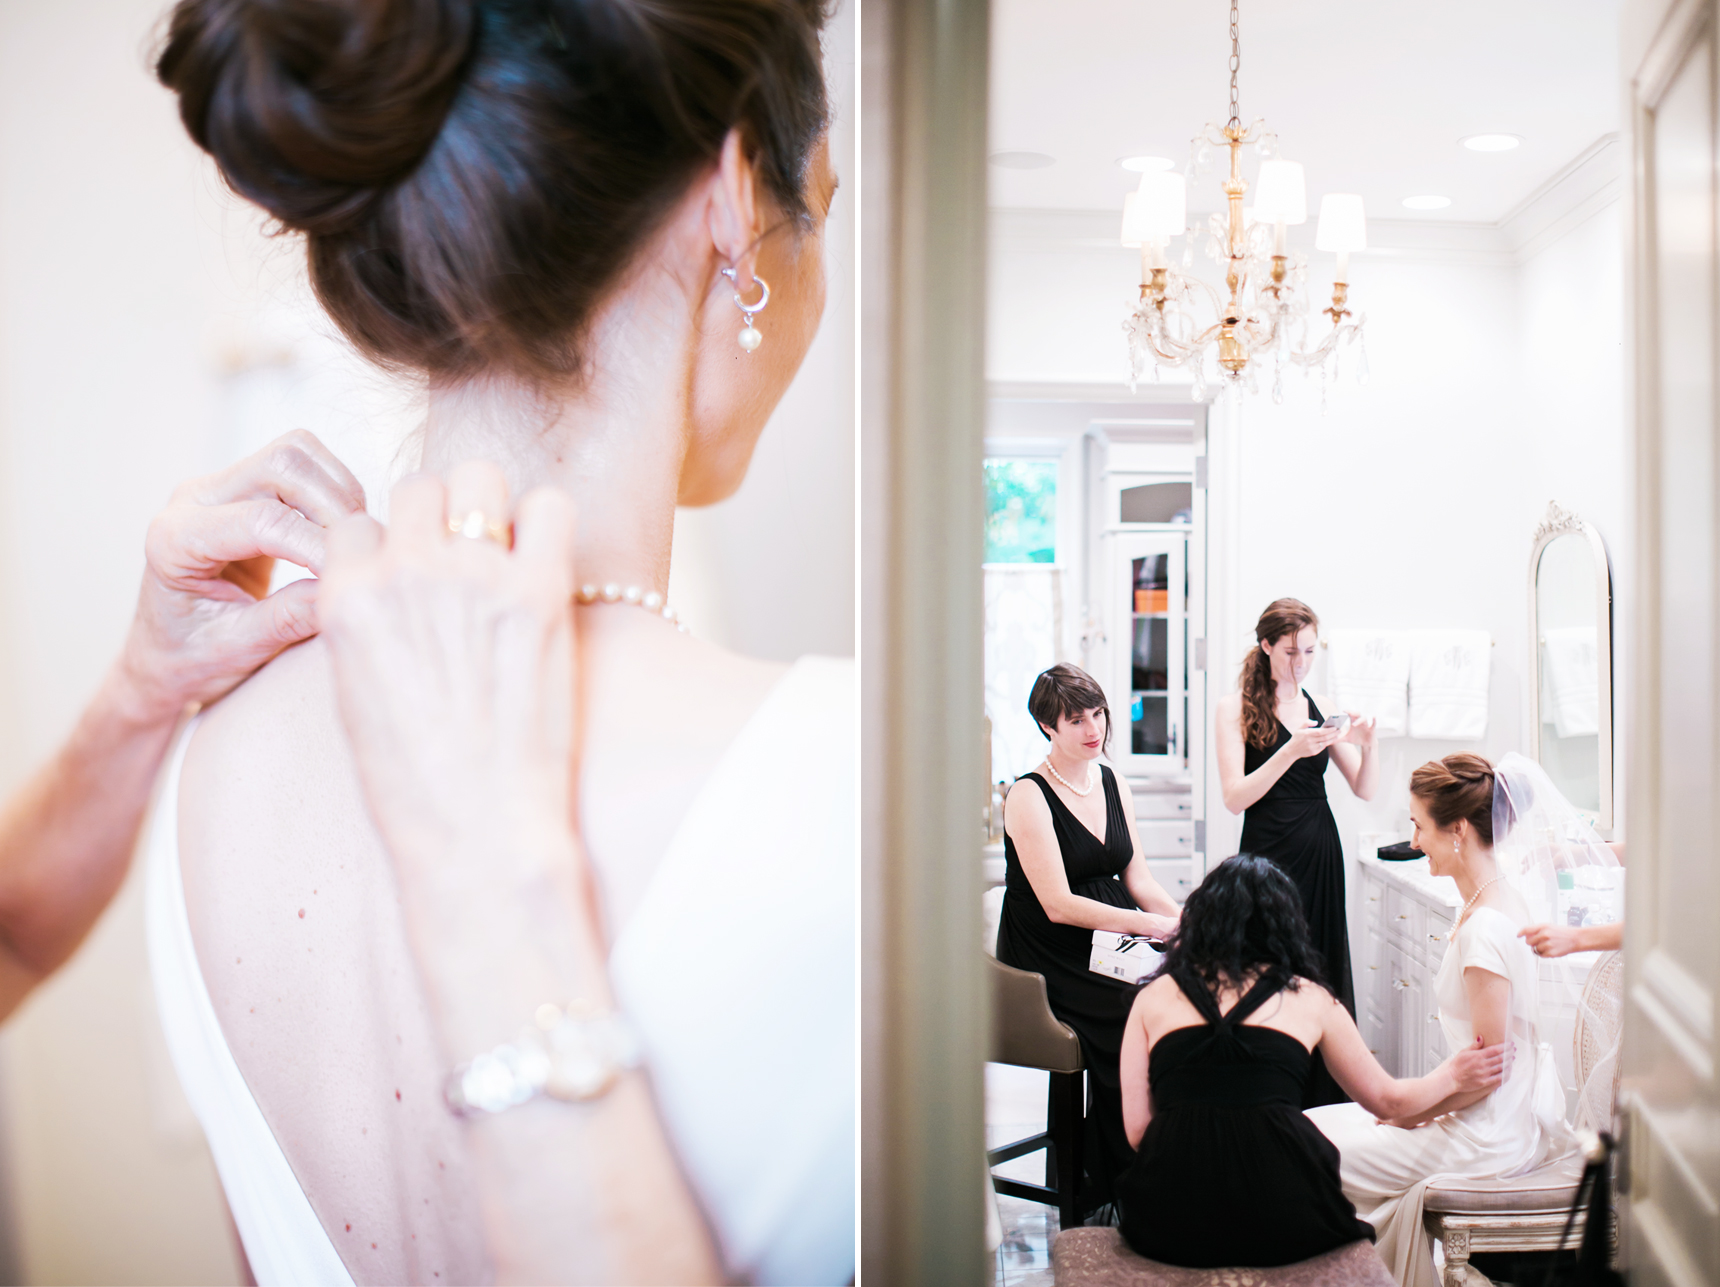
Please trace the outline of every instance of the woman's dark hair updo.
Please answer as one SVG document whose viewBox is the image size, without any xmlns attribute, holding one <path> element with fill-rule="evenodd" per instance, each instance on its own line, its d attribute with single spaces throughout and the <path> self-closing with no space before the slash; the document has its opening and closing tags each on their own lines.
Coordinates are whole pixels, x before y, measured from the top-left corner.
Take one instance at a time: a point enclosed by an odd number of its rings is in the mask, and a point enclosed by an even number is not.
<svg viewBox="0 0 1720 1287">
<path fill-rule="evenodd" d="M 311 283 L 323 305 L 359 349 L 385 365 L 459 378 L 496 366 L 550 381 L 580 373 L 579 335 L 604 292 L 617 280 L 700 169 L 716 163 L 729 130 L 738 129 L 766 192 L 791 219 L 805 218 L 805 165 L 828 119 L 820 49 L 825 0 L 178 0 L 155 68 L 161 81 L 179 94 L 182 121 L 234 189 L 307 240 Z"/>
<path fill-rule="evenodd" d="M 1326 986 L 1324 962 L 1312 944 L 1297 888 L 1288 876 L 1268 859 L 1242 853 L 1217 865 L 1187 898 L 1177 930 L 1172 934 L 1158 972 L 1182 979 L 1197 979 L 1215 993 L 1223 985 L 1237 987 L 1257 972 L 1274 969 L 1293 980 L 1298 977 Z"/>
<path fill-rule="evenodd" d="M 1496 778 L 1493 765 L 1480 754 L 1461 752 L 1424 764 L 1413 772 L 1410 779 L 1410 794 L 1424 803 L 1433 822 L 1442 829 L 1449 829 L 1460 819 L 1467 819 L 1483 845 L 1490 847 L 1495 843 L 1495 800 Z M 1509 825 L 1516 820 L 1508 798 L 1500 812 L 1500 820 Z"/>
</svg>

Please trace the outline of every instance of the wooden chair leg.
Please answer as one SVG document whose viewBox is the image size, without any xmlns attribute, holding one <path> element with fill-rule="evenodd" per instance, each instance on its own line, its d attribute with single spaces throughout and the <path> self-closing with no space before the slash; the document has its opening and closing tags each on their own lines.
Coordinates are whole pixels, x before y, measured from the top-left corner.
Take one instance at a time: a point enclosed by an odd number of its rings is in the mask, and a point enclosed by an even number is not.
<svg viewBox="0 0 1720 1287">
<path fill-rule="evenodd" d="M 1447 1229 L 1442 1227 L 1440 1233 L 1445 1264 L 1443 1276 L 1445 1287 L 1464 1287 L 1468 1280 L 1467 1269 L 1470 1252 L 1470 1237 L 1468 1229 Z"/>
</svg>

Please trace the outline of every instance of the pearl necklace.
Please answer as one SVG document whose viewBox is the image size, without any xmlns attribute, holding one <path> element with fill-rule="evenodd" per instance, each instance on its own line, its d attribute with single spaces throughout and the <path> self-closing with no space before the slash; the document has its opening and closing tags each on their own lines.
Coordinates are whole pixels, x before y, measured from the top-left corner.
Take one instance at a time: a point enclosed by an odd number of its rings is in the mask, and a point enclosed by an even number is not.
<svg viewBox="0 0 1720 1287">
<path fill-rule="evenodd" d="M 575 601 L 581 605 L 621 604 L 639 607 L 675 625 L 678 631 L 689 634 L 688 628 L 679 622 L 677 612 L 667 604 L 663 595 L 655 591 L 644 591 L 637 585 L 621 586 L 615 582 L 601 585 L 587 584 L 580 586 L 575 595 Z"/>
<path fill-rule="evenodd" d="M 1087 786 L 1083 788 L 1077 788 L 1056 770 L 1049 757 L 1047 757 L 1046 764 L 1047 769 L 1057 781 L 1079 797 L 1085 797 L 1091 793 L 1094 783 L 1095 773 L 1090 766 Z"/>
<path fill-rule="evenodd" d="M 1493 884 L 1504 878 L 1501 874 L 1482 884 L 1464 906 L 1453 926 L 1452 930 L 1448 935 L 1448 939 L 1454 939 L 1466 916 L 1484 891 Z"/>
</svg>

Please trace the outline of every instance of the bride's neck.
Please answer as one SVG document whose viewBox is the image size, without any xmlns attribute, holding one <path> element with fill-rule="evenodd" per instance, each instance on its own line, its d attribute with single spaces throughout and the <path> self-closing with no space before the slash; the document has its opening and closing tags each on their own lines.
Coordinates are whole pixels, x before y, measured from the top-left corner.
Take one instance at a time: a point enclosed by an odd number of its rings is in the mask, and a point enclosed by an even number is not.
<svg viewBox="0 0 1720 1287">
<path fill-rule="evenodd" d="M 692 311 L 666 281 L 653 290 L 639 283 L 625 289 L 600 311 L 589 332 L 587 373 L 575 383 L 556 389 L 536 388 L 511 376 L 485 376 L 430 388 L 421 468 L 439 473 L 462 460 L 490 459 L 502 467 L 515 500 L 535 486 L 554 484 L 573 496 L 579 514 L 578 578 L 582 583 L 634 585 L 663 592 L 667 588 L 675 507 L 689 437 L 693 335 Z"/>
</svg>

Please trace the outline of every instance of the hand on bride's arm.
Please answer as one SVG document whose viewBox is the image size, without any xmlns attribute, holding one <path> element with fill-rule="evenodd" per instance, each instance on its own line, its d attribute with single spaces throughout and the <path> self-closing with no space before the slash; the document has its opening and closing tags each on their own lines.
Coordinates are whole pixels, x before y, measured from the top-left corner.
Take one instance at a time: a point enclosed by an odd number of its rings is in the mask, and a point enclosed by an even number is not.
<svg viewBox="0 0 1720 1287">
<path fill-rule="evenodd" d="M 514 548 L 505 548 L 510 497 L 495 466 L 468 463 L 441 480 L 417 476 L 395 488 L 389 529 L 357 517 L 332 532 L 320 608 L 344 719 L 370 809 L 396 866 L 413 947 L 450 1068 L 512 1039 L 544 1003 L 610 1008 L 599 916 L 573 819 L 576 652 L 572 616 L 574 520 L 570 501 L 547 488 L 527 495 L 513 513 Z M 501 1281 L 722 1281 L 708 1232 L 666 1140 L 643 1074 L 629 1071 L 598 1098 L 572 1103 L 546 1099 L 467 1119 L 485 1210 L 487 1240 Z M 474 514 L 493 536 L 452 535 L 448 523 Z"/>
<path fill-rule="evenodd" d="M 208 702 L 228 691 L 276 653 L 317 631 L 313 582 L 295 582 L 267 595 L 273 563 L 279 557 L 320 570 L 325 526 L 364 507 L 363 491 L 350 472 L 311 434 L 295 432 L 222 472 L 183 484 L 148 529 L 141 592 L 123 647 L 62 748 L 0 807 L 0 1016 L 4 1016 L 75 950 L 124 877 L 151 788 L 182 710 L 191 701 Z"/>
</svg>

